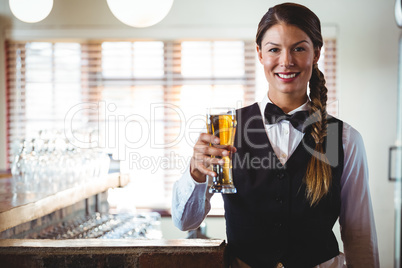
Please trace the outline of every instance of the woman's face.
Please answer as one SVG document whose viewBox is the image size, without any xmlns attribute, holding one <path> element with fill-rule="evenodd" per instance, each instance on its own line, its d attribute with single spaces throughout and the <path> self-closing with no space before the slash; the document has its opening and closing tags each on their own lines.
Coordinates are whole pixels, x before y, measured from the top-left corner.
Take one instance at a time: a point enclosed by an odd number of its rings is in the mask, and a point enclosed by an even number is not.
<svg viewBox="0 0 402 268">
<path fill-rule="evenodd" d="M 264 67 L 265 76 L 269 84 L 269 95 L 271 100 L 287 96 L 293 98 L 305 98 L 307 94 L 307 85 L 311 77 L 312 73 L 313 64 L 318 62 L 320 54 L 319 49 L 314 49 L 312 41 L 306 33 L 296 26 L 284 24 L 276 24 L 267 30 L 265 34 L 260 47 L 256 46 L 260 62 Z"/>
</svg>

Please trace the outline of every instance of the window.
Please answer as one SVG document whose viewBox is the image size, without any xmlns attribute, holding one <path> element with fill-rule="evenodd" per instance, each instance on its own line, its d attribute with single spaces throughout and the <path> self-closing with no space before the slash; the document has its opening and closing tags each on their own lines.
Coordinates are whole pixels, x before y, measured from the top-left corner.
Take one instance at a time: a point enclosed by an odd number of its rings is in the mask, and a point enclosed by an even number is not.
<svg viewBox="0 0 402 268">
<path fill-rule="evenodd" d="M 319 62 L 318 62 L 320 70 L 324 73 L 326 81 L 326 86 L 328 90 L 327 110 L 329 115 L 338 116 L 339 114 L 338 107 L 339 109 L 338 103 L 336 87 L 336 63 L 337 65 L 336 56 L 336 39 L 327 39 L 324 41 L 324 45 L 321 52 L 321 56 Z"/>
<path fill-rule="evenodd" d="M 92 132 L 92 140 L 100 147 L 122 160 L 122 169 L 131 173 L 132 182 L 125 191 L 117 194 L 123 196 L 128 206 L 165 208 L 170 206 L 172 185 L 186 169 L 192 153 L 192 147 L 204 127 L 205 107 L 223 105 L 238 108 L 260 100 L 267 89 L 266 81 L 256 56 L 254 41 L 195 41 L 169 42 L 155 41 L 66 43 L 54 42 L 20 42 L 8 41 L 7 45 L 8 151 L 11 156 L 13 141 L 35 135 L 39 130 L 69 128 L 74 131 Z M 334 40 L 327 40 L 320 61 L 326 75 L 329 92 L 329 102 L 336 100 L 335 88 L 336 44 Z"/>
</svg>

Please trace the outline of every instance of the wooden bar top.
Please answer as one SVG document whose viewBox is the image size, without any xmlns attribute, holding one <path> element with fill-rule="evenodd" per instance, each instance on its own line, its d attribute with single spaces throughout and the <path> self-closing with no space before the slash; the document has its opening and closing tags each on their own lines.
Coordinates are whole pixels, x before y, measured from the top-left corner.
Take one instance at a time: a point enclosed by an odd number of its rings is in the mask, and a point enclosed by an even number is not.
<svg viewBox="0 0 402 268">
<path fill-rule="evenodd" d="M 54 193 L 21 193 L 13 191 L 13 178 L 0 179 L 0 232 L 16 226 L 23 223 L 36 219 L 68 206 L 97 194 L 105 191 L 110 188 L 121 187 L 126 185 L 129 180 L 128 175 L 122 175 L 118 173 L 112 173 L 102 178 L 92 179 L 85 183 L 77 186 Z"/>
<path fill-rule="evenodd" d="M 122 240 L 96 239 L 62 240 L 52 240 L 0 239 L 0 259 L 1 267 L 16 268 L 28 267 L 30 268 L 59 267 L 63 268 L 90 267 L 122 267 L 145 268 L 163 267 L 176 268 L 188 267 L 195 268 L 221 268 L 228 267 L 226 259 L 226 243 L 222 240 L 187 239 L 173 240 L 150 240 L 126 239 Z"/>
<path fill-rule="evenodd" d="M 35 239 L 0 239 L 0 251 L 6 248 L 25 248 L 29 249 L 36 248 L 62 248 L 86 248 L 86 250 L 92 249 L 107 248 L 105 249 L 114 248 L 193 248 L 216 248 L 225 246 L 225 241 L 217 239 L 175 239 L 171 240 L 159 239 L 155 240 L 149 239 L 75 239 L 57 240 Z"/>
</svg>

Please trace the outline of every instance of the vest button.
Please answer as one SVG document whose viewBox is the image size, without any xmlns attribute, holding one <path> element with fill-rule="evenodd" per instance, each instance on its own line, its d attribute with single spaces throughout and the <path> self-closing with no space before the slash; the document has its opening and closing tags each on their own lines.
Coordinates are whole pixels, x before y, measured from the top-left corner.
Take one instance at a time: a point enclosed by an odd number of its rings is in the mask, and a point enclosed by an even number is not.
<svg viewBox="0 0 402 268">
<path fill-rule="evenodd" d="M 284 173 L 277 173 L 278 180 L 279 179 L 281 180 L 284 179 L 285 175 Z"/>
<path fill-rule="evenodd" d="M 277 196 L 275 200 L 279 203 L 282 204 L 283 202 L 283 200 L 278 196 L 278 198 Z"/>
<path fill-rule="evenodd" d="M 275 223 L 275 227 L 280 228 L 282 227 L 282 223 L 278 222 L 279 223 Z"/>
</svg>

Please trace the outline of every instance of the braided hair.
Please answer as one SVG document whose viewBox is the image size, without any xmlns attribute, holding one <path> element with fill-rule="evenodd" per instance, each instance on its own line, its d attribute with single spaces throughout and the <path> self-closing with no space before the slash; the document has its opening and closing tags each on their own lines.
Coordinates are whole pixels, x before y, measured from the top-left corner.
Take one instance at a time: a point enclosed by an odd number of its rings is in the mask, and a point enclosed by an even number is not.
<svg viewBox="0 0 402 268">
<path fill-rule="evenodd" d="M 331 169 L 327 158 L 324 152 L 323 144 L 324 139 L 327 135 L 327 113 L 326 109 L 327 95 L 328 90 L 325 85 L 325 79 L 323 73 L 318 68 L 317 64 L 314 64 L 311 78 L 309 82 L 311 106 L 310 115 L 315 122 L 312 126 L 311 135 L 315 142 L 315 149 L 308 165 L 305 178 L 307 189 L 306 193 L 311 205 L 315 204 L 323 197 L 327 194 L 330 188 L 332 176 L 331 175 Z"/>
<path fill-rule="evenodd" d="M 309 201 L 311 206 L 315 205 L 329 192 L 332 178 L 330 165 L 324 153 L 323 143 L 327 133 L 327 114 L 326 110 L 327 94 L 328 91 L 325 85 L 325 81 L 323 73 L 319 69 L 316 63 L 313 66 L 312 75 L 309 82 L 311 106 L 310 115 L 310 119 L 313 123 L 311 127 L 311 135 L 315 142 L 315 149 L 308 165 L 304 180 L 306 187 L 306 196 Z M 323 41 L 321 33 L 321 26 L 319 18 L 309 9 L 305 6 L 293 3 L 285 3 L 271 7 L 262 18 L 258 26 L 256 37 L 256 43 L 261 48 L 262 41 L 267 30 L 276 24 L 283 23 L 296 26 L 307 34 L 313 42 L 314 49 L 319 51 L 323 45 Z"/>
</svg>

